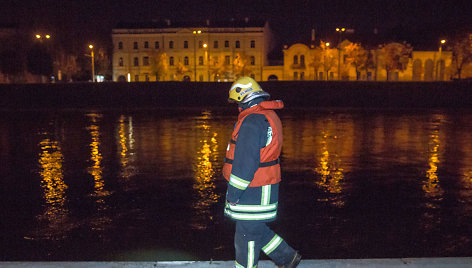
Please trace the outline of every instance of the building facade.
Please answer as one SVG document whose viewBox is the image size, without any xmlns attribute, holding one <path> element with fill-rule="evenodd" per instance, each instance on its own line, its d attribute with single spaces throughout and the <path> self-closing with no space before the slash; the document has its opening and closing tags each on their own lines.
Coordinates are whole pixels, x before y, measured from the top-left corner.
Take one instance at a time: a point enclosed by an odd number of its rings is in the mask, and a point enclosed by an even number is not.
<svg viewBox="0 0 472 268">
<path fill-rule="evenodd" d="M 168 20 L 165 25 L 156 25 L 145 27 L 137 27 L 123 26 L 113 29 L 112 35 L 113 47 L 113 81 L 126 81 L 131 82 L 150 81 L 232 81 L 236 77 L 243 75 L 251 76 L 258 80 L 263 80 L 263 67 L 268 64 L 267 55 L 272 48 L 272 36 L 267 22 L 254 22 L 247 20 L 240 22 L 230 22 L 231 25 L 218 24 L 212 25 L 208 20 L 204 26 L 194 27 L 173 25 Z"/>
</svg>

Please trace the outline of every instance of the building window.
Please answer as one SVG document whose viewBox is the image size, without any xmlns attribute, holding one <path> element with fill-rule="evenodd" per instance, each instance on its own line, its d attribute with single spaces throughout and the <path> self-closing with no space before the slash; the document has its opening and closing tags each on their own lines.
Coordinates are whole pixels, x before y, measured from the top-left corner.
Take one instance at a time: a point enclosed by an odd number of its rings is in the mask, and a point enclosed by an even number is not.
<svg viewBox="0 0 472 268">
<path fill-rule="evenodd" d="M 298 72 L 294 72 L 293 74 L 294 80 L 298 80 Z"/>
<path fill-rule="evenodd" d="M 133 48 L 136 49 L 138 49 L 138 42 L 134 42 L 133 44 Z"/>
<path fill-rule="evenodd" d="M 121 56 L 119 59 L 119 66 L 124 66 L 123 58 Z"/>
<path fill-rule="evenodd" d="M 300 65 L 305 65 L 305 59 L 304 55 L 301 55 L 300 58 Z"/>
<path fill-rule="evenodd" d="M 139 66 L 139 61 L 138 57 L 135 57 L 134 60 L 134 66 Z"/>
<path fill-rule="evenodd" d="M 298 64 L 298 57 L 296 54 L 293 58 L 293 63 L 294 65 Z"/>
<path fill-rule="evenodd" d="M 149 76 L 150 75 L 146 73 L 145 76 L 145 81 L 148 82 L 150 81 Z"/>
<path fill-rule="evenodd" d="M 213 56 L 213 61 L 215 65 L 218 65 L 219 61 L 218 56 Z"/>
<path fill-rule="evenodd" d="M 144 57 L 143 58 L 143 65 L 145 66 L 149 66 L 149 58 L 150 57 L 146 56 Z"/>
<path fill-rule="evenodd" d="M 144 43 L 144 48 L 149 48 L 149 43 L 150 42 L 146 41 Z"/>
<path fill-rule="evenodd" d="M 235 43 L 235 48 L 240 48 L 240 42 L 238 39 Z"/>
<path fill-rule="evenodd" d="M 203 41 L 200 40 L 198 44 L 200 44 L 198 46 L 199 48 L 203 48 Z"/>
<path fill-rule="evenodd" d="M 251 48 L 255 48 L 255 40 L 251 40 L 250 42 L 250 46 Z"/>
<path fill-rule="evenodd" d="M 203 65 L 204 61 L 203 60 L 203 56 L 199 56 L 199 65 Z"/>
<path fill-rule="evenodd" d="M 169 41 L 169 48 L 172 49 L 174 48 L 174 42 L 173 41 Z"/>
<path fill-rule="evenodd" d="M 225 56 L 225 64 L 228 65 L 230 64 L 230 56 Z"/>
<path fill-rule="evenodd" d="M 214 46 L 212 47 L 217 48 L 218 48 L 218 41 L 214 41 Z"/>
<path fill-rule="evenodd" d="M 155 43 L 155 49 L 159 49 L 159 43 L 157 40 Z"/>
<path fill-rule="evenodd" d="M 118 49 L 122 50 L 123 48 L 123 42 L 119 42 L 118 45 Z"/>
<path fill-rule="evenodd" d="M 189 65 L 189 58 L 190 57 L 186 56 L 184 58 L 184 65 Z"/>
<path fill-rule="evenodd" d="M 184 48 L 188 48 L 188 41 L 184 41 Z"/>
<path fill-rule="evenodd" d="M 230 41 L 226 40 L 224 46 L 226 47 L 224 48 L 229 48 L 229 42 Z"/>
<path fill-rule="evenodd" d="M 255 56 L 251 56 L 250 59 L 250 63 L 251 65 L 255 65 Z"/>
<path fill-rule="evenodd" d="M 202 82 L 203 80 L 203 75 L 200 74 L 199 77 L 199 81 Z"/>
<path fill-rule="evenodd" d="M 135 82 L 139 82 L 139 75 L 135 75 Z"/>
<path fill-rule="evenodd" d="M 169 59 L 169 65 L 172 66 L 174 65 L 174 58 L 172 55 Z"/>
<path fill-rule="evenodd" d="M 300 72 L 300 80 L 304 80 L 304 72 Z"/>
</svg>

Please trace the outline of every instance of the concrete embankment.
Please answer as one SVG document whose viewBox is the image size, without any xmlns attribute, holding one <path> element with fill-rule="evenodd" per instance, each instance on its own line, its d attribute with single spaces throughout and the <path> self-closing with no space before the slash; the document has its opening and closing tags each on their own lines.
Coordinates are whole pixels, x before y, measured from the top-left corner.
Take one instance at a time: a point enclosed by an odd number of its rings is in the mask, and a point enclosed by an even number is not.
<svg viewBox="0 0 472 268">
<path fill-rule="evenodd" d="M 80 83 L 58 84 L 34 84 L 0 85 L 0 109 L 86 108 L 142 108 L 165 107 L 205 107 L 226 106 L 227 92 L 231 83 L 152 82 L 151 82 L 149 83 Z M 274 99 L 282 99 L 288 107 L 356 107 L 383 108 L 387 107 L 396 108 L 472 108 L 472 83 L 468 82 L 352 82 L 300 81 L 261 82 L 262 87 L 270 93 Z"/>
<path fill-rule="evenodd" d="M 301 268 L 359 268 L 363 267 L 372 268 L 392 268 L 396 267 L 415 268 L 468 268 L 472 267 L 472 258 L 468 257 L 462 258 L 419 258 L 375 259 L 347 259 L 325 260 L 303 260 L 298 267 Z M 147 267 L 170 268 L 227 268 L 234 267 L 234 261 L 216 261 L 208 262 L 201 261 L 197 262 L 187 261 L 178 261 L 174 262 L 0 262 L 0 267 L 5 268 L 35 267 L 40 268 L 57 268 L 61 267 L 76 268 L 143 268 Z M 261 268 L 269 268 L 276 267 L 271 261 L 260 261 L 258 267 Z"/>
</svg>

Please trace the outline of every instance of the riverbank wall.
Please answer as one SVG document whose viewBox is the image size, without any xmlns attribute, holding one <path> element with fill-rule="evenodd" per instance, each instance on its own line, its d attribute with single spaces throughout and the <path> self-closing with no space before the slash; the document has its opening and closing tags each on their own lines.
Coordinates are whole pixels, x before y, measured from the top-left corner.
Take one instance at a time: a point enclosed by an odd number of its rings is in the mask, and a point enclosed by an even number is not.
<svg viewBox="0 0 472 268">
<path fill-rule="evenodd" d="M 79 83 L 57 84 L 32 84 L 0 85 L 0 109 L 41 109 L 50 108 L 54 109 L 73 108 L 131 108 L 176 107 L 204 107 L 227 106 L 227 93 L 231 83 L 203 83 L 180 82 L 143 82 L 139 83 Z M 321 107 L 386 108 L 472 108 L 472 82 L 362 82 L 296 81 L 275 81 L 273 82 L 262 82 L 261 86 L 272 95 L 272 99 L 282 99 L 288 107 Z"/>
</svg>

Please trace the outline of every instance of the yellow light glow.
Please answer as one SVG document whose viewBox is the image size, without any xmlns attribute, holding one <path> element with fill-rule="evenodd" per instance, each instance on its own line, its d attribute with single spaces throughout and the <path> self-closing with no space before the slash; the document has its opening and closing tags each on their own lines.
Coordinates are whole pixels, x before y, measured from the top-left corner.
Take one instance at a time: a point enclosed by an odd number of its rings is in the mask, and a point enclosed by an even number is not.
<svg viewBox="0 0 472 268">
<path fill-rule="evenodd" d="M 329 41 L 328 43 L 327 41 L 326 46 L 329 47 L 330 45 Z"/>
<path fill-rule="evenodd" d="M 340 31 L 340 29 L 338 28 L 336 28 L 336 31 Z"/>
<path fill-rule="evenodd" d="M 203 32 L 200 30 L 198 30 L 197 33 L 200 34 Z"/>
<path fill-rule="evenodd" d="M 206 48 L 207 46 L 206 42 L 205 44 L 204 42 L 203 47 Z"/>
<path fill-rule="evenodd" d="M 44 191 L 44 196 L 46 203 L 46 208 L 43 215 L 39 218 L 49 220 L 49 225 L 53 230 L 61 230 L 69 212 L 66 206 L 66 191 L 68 188 L 64 181 L 64 172 L 63 168 L 64 158 L 60 144 L 56 141 L 48 139 L 45 139 L 40 142 L 41 152 L 39 156 L 40 174 L 42 178 L 41 185 Z"/>
<path fill-rule="evenodd" d="M 89 45 L 89 48 L 92 49 L 93 49 L 93 45 Z"/>
<path fill-rule="evenodd" d="M 41 35 L 37 34 L 34 36 L 38 39 L 42 38 L 41 37 Z"/>
<path fill-rule="evenodd" d="M 343 28 L 340 30 L 344 32 L 345 30 L 345 28 Z"/>
<path fill-rule="evenodd" d="M 447 43 L 445 42 L 447 41 L 443 39 L 442 41 L 441 39 L 441 44 Z"/>
<path fill-rule="evenodd" d="M 196 31 L 194 29 L 193 34 L 196 34 Z"/>
<path fill-rule="evenodd" d="M 48 40 L 51 36 L 49 35 L 45 35 L 45 36 Z"/>
</svg>

